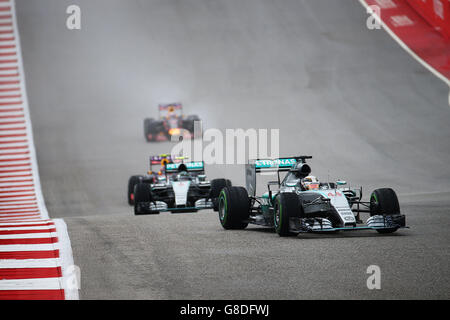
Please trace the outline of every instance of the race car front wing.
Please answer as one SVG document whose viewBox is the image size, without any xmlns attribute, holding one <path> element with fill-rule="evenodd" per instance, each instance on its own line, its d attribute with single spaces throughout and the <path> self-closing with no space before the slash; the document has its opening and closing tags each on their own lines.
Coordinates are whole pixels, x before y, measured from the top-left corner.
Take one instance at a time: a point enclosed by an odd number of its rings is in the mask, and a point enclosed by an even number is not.
<svg viewBox="0 0 450 320">
<path fill-rule="evenodd" d="M 179 211 L 181 212 L 202 210 L 203 209 L 213 209 L 213 203 L 211 199 L 200 199 L 195 202 L 194 207 L 176 207 L 172 208 L 168 207 L 167 203 L 162 201 L 146 202 L 141 202 L 136 204 L 138 211 L 142 213 L 161 212 L 168 212 L 166 211 L 175 212 Z"/>
<path fill-rule="evenodd" d="M 368 218 L 365 225 L 349 225 L 342 227 L 333 227 L 332 223 L 328 219 L 322 218 L 290 218 L 290 231 L 296 233 L 321 232 L 346 231 L 352 231 L 373 229 L 374 230 L 389 230 L 403 228 L 407 228 L 405 219 L 405 215 L 397 214 L 399 215 L 376 215 Z"/>
</svg>

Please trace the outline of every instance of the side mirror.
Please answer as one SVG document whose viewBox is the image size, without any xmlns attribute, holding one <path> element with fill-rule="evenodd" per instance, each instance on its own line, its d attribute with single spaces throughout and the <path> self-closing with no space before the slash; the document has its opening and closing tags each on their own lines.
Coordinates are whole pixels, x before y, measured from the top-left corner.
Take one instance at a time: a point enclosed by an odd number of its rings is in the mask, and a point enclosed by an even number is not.
<svg viewBox="0 0 450 320">
<path fill-rule="evenodd" d="M 337 182 L 336 180 L 336 184 L 340 186 L 346 185 L 347 183 L 347 182 L 342 180 L 338 180 Z"/>
<path fill-rule="evenodd" d="M 271 185 L 275 185 L 279 186 L 279 182 L 277 181 L 269 181 L 267 185 L 268 189 L 268 197 L 269 203 L 272 203 L 272 199 L 273 193 L 271 189 Z"/>
<path fill-rule="evenodd" d="M 206 175 L 198 175 L 199 182 L 200 181 L 205 181 L 206 179 Z"/>
</svg>

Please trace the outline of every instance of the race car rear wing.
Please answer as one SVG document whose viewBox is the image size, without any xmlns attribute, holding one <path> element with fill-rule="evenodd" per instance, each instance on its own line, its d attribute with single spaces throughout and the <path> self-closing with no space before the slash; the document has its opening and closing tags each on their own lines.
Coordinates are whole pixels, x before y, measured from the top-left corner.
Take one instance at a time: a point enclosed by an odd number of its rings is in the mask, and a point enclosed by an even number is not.
<svg viewBox="0 0 450 320">
<path fill-rule="evenodd" d="M 171 163 L 175 161 L 176 159 L 169 154 L 162 154 L 160 155 L 150 156 L 150 164 L 153 165 L 164 165 L 163 161 L 165 162 L 166 159 L 167 163 Z"/>
<path fill-rule="evenodd" d="M 186 167 L 188 172 L 198 172 L 196 173 L 204 172 L 204 162 L 202 161 L 194 161 L 190 162 L 183 162 Z M 181 162 L 173 162 L 175 163 L 170 163 L 166 164 L 166 173 L 171 173 L 178 172 L 178 169 L 181 164 Z"/>
<path fill-rule="evenodd" d="M 159 171 L 161 167 L 165 166 L 166 164 L 180 162 L 182 161 L 173 156 L 169 154 L 161 154 L 159 155 L 150 156 L 149 160 L 150 166 L 150 171 L 155 171 L 154 166 L 157 166 L 158 169 L 156 171 Z"/>
<path fill-rule="evenodd" d="M 165 111 L 171 109 L 169 108 L 173 108 L 175 110 L 181 110 L 182 108 L 182 104 L 180 103 L 172 103 L 168 104 L 159 104 L 159 111 Z"/>
<path fill-rule="evenodd" d="M 171 103 L 169 104 L 160 104 L 158 107 L 159 118 L 161 119 L 163 115 L 167 115 L 170 113 L 174 113 L 178 115 L 178 116 L 182 116 L 183 112 L 183 108 L 181 103 Z"/>
<path fill-rule="evenodd" d="M 246 186 L 249 196 L 256 196 L 256 173 L 276 172 L 278 175 L 278 182 L 279 180 L 279 172 L 289 171 L 292 168 L 298 163 L 306 163 L 306 159 L 312 159 L 312 156 L 295 156 L 291 157 L 287 157 L 272 159 L 261 159 L 249 160 L 249 162 L 246 166 Z"/>
</svg>

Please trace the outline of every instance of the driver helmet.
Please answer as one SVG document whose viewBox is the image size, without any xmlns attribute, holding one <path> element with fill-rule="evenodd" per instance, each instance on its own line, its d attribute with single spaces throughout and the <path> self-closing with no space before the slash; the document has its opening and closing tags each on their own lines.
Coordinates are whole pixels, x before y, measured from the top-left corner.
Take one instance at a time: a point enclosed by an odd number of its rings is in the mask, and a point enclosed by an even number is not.
<svg viewBox="0 0 450 320">
<path fill-rule="evenodd" d="M 172 105 L 168 107 L 168 111 L 167 116 L 168 119 L 172 118 L 176 118 L 175 110 L 174 105 L 173 107 Z"/>
<path fill-rule="evenodd" d="M 310 176 L 312 175 L 305 177 L 302 182 L 303 187 L 307 190 L 318 190 L 319 188 L 319 183 L 318 179 L 314 176 Z"/>
<path fill-rule="evenodd" d="M 185 180 L 189 180 L 190 177 L 188 172 L 184 171 L 180 172 L 177 176 L 177 180 L 181 181 Z"/>
</svg>

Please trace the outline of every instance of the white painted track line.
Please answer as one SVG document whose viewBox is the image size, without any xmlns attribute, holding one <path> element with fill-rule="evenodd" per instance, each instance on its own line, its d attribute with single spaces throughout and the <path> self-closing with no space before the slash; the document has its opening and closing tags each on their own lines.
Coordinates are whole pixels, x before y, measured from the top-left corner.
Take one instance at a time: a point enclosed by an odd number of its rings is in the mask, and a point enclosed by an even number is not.
<svg viewBox="0 0 450 320">
<path fill-rule="evenodd" d="M 58 259 L 22 259 L 18 260 L 14 259 L 3 259 L 5 260 L 0 260 L 1 261 L 0 265 L 0 269 L 5 268 L 48 268 L 57 267 L 61 265 Z"/>
<path fill-rule="evenodd" d="M 4 245 L 0 246 L 0 252 L 6 252 L 25 251 L 52 251 L 58 249 L 59 249 L 59 247 L 58 243 L 54 243 L 52 244 L 29 244 L 9 245 Z"/>
<path fill-rule="evenodd" d="M 17 279 L 11 280 L 0 280 L 0 290 L 38 290 L 37 287 L 40 290 L 57 290 L 62 287 L 62 283 L 61 278 L 44 278 L 40 279 L 23 279 L 15 280 Z"/>
</svg>

